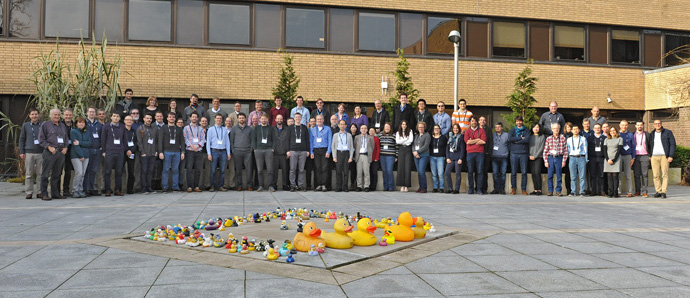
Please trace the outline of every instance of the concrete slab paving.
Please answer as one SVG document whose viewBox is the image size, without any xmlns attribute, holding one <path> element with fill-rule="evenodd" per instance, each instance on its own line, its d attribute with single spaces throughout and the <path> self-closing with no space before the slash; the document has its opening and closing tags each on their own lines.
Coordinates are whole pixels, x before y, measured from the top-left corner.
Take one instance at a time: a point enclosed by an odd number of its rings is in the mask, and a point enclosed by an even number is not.
<svg viewBox="0 0 690 298">
<path fill-rule="evenodd" d="M 463 295 L 476 295 L 499 294 L 512 294 L 525 293 L 530 292 L 525 289 L 493 273 L 451 273 L 449 274 L 420 274 L 419 276 L 433 287 L 446 296 Z"/>
</svg>

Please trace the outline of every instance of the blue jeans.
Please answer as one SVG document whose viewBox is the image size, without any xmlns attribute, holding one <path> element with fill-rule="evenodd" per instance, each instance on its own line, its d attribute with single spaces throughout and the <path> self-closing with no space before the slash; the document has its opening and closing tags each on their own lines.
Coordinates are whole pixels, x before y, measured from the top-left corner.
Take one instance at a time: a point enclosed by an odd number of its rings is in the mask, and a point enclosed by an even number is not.
<svg viewBox="0 0 690 298">
<path fill-rule="evenodd" d="M 92 191 L 97 190 L 97 188 L 95 180 L 98 174 L 102 157 L 102 152 L 100 149 L 91 148 L 89 151 L 89 161 L 83 183 L 83 191 Z"/>
<path fill-rule="evenodd" d="M 505 179 L 507 168 L 508 161 L 507 157 L 492 157 L 492 165 L 494 185 L 494 191 L 497 191 L 501 193 L 505 192 L 505 187 L 506 179 Z"/>
<path fill-rule="evenodd" d="M 445 157 L 430 157 L 431 171 L 432 173 L 433 189 L 437 189 L 441 190 L 445 189 L 444 176 Z"/>
<path fill-rule="evenodd" d="M 162 187 L 164 191 L 168 190 L 168 181 L 169 173 L 172 168 L 172 190 L 179 190 L 179 177 L 180 159 L 181 157 L 180 152 L 164 152 L 163 168 L 162 177 Z"/>
<path fill-rule="evenodd" d="M 468 153 L 466 158 L 468 174 L 468 194 L 473 194 L 475 189 L 474 182 L 476 178 L 478 193 L 481 194 L 481 189 L 485 182 L 483 181 L 484 161 L 484 152 L 480 153 Z"/>
<path fill-rule="evenodd" d="M 580 188 L 579 195 L 584 195 L 586 187 L 585 173 L 586 163 L 586 159 L 583 155 L 579 157 L 569 157 L 569 163 L 571 190 L 572 194 L 579 194 L 576 192 L 577 188 L 578 183 Z M 579 178 L 579 183 L 577 182 Z"/>
<path fill-rule="evenodd" d="M 461 182 L 462 164 L 458 164 L 458 160 L 451 160 L 451 163 L 447 163 L 446 165 L 445 172 L 445 182 L 446 180 L 448 187 L 449 185 L 448 190 L 452 190 L 459 191 Z M 454 187 L 453 189 L 453 182 L 451 174 L 452 174 L 453 169 L 455 169 L 456 175 L 455 189 Z"/>
<path fill-rule="evenodd" d="M 556 180 L 557 180 L 555 192 L 560 193 L 562 190 L 562 165 L 563 157 L 561 156 L 558 157 L 548 156 L 548 179 L 547 183 L 548 187 L 548 192 L 552 194 L 554 190 L 553 179 L 554 173 L 556 176 Z"/>
<path fill-rule="evenodd" d="M 415 167 L 416 167 L 418 173 L 419 187 L 421 189 L 426 190 L 427 188 L 426 172 L 425 171 L 429 162 L 430 156 L 428 155 L 424 155 L 426 156 L 420 156 L 420 158 L 414 158 Z"/>
<path fill-rule="evenodd" d="M 529 154 L 512 154 L 512 152 L 510 156 L 511 172 L 511 186 L 513 189 L 517 189 L 517 171 L 519 167 L 521 174 L 521 190 L 526 192 L 527 186 L 527 170 L 529 158 Z"/>
<path fill-rule="evenodd" d="M 394 190 L 394 179 L 393 168 L 395 160 L 395 156 L 380 155 L 380 160 L 383 173 L 383 182 L 384 190 Z"/>
<path fill-rule="evenodd" d="M 210 172 L 211 170 L 210 176 L 211 182 L 210 184 L 212 188 L 218 189 L 222 187 L 224 183 L 225 179 L 225 171 L 227 160 L 227 151 L 223 150 L 212 150 L 211 152 L 212 160 L 210 166 Z M 219 171 L 219 180 L 216 180 L 216 171 Z"/>
</svg>

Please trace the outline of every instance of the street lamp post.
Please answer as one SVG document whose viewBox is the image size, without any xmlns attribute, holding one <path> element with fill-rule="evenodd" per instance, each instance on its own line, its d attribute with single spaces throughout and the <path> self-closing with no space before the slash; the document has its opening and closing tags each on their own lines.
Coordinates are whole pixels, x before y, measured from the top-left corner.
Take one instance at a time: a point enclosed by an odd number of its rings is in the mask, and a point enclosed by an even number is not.
<svg viewBox="0 0 690 298">
<path fill-rule="evenodd" d="M 458 60 L 461 37 L 460 33 L 456 30 L 454 30 L 449 33 L 448 40 L 454 44 L 454 111 L 457 111 L 458 105 Z"/>
</svg>

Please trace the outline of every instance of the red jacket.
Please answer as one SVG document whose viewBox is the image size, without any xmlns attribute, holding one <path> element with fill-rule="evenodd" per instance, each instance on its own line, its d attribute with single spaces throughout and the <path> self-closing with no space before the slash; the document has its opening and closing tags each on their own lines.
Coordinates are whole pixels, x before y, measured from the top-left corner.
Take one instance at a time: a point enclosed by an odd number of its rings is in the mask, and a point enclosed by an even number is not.
<svg viewBox="0 0 690 298">
<path fill-rule="evenodd" d="M 374 137 L 375 142 L 374 151 L 372 157 L 372 161 L 379 161 L 380 157 L 380 152 L 381 148 L 380 147 L 380 140 L 378 137 Z"/>
<path fill-rule="evenodd" d="M 464 139 L 466 144 L 466 153 L 484 153 L 484 144 L 481 145 L 477 144 L 473 144 L 471 145 L 466 143 L 471 139 L 480 139 L 486 143 L 487 137 L 485 131 L 481 128 L 479 126 L 476 130 L 472 130 L 472 128 L 469 128 L 464 131 Z"/>
</svg>

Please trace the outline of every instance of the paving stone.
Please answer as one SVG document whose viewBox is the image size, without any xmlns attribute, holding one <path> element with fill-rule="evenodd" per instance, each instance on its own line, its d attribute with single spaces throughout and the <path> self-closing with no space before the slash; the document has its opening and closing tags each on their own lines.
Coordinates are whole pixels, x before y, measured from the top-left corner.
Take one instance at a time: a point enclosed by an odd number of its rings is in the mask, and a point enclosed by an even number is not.
<svg viewBox="0 0 690 298">
<path fill-rule="evenodd" d="M 484 272 L 488 270 L 470 261 L 463 257 L 455 255 L 457 256 L 445 257 L 428 257 L 409 263 L 404 266 L 416 274 L 427 273 L 447 273 L 470 272 Z"/>
<path fill-rule="evenodd" d="M 379 275 L 402 275 L 413 274 L 407 267 L 403 266 L 400 266 L 386 271 L 380 272 Z"/>
<path fill-rule="evenodd" d="M 166 298 L 171 297 L 182 297 L 193 298 L 197 297 L 201 298 L 216 297 L 243 297 L 245 292 L 244 282 L 239 280 L 231 280 L 213 283 L 201 282 L 197 279 L 196 283 L 163 285 L 155 285 L 151 287 L 145 297 L 149 298 L 160 297 Z"/>
<path fill-rule="evenodd" d="M 625 267 L 622 265 L 614 263 L 589 255 L 579 253 L 581 254 L 555 255 L 530 255 L 533 257 L 557 267 L 561 269 L 585 269 L 610 268 Z"/>
<path fill-rule="evenodd" d="M 602 289 L 606 289 L 605 287 L 569 272 L 561 270 L 545 270 L 542 271 L 508 272 L 497 272 L 497 274 L 521 287 L 533 292 L 569 291 L 587 290 Z"/>
<path fill-rule="evenodd" d="M 0 279 L 2 282 L 2 292 L 6 291 L 10 292 L 15 291 L 27 291 L 48 290 L 52 290 L 56 288 L 76 273 L 76 270 L 48 271 L 33 270 L 29 271 L 19 270 L 8 270 L 4 269 L 0 271 Z"/>
<path fill-rule="evenodd" d="M 450 274 L 420 274 L 419 276 L 444 295 L 446 296 L 457 295 L 470 295 L 503 294 L 526 293 L 526 290 L 492 273 L 452 273 Z"/>
<path fill-rule="evenodd" d="M 11 270 L 33 271 L 34 270 L 38 271 L 47 270 L 77 270 L 81 269 L 98 256 L 96 255 L 85 255 L 81 256 L 75 255 L 63 255 L 47 256 L 44 254 L 38 255 L 37 253 L 24 258 L 5 268 Z"/>
<path fill-rule="evenodd" d="M 108 254 L 104 254 L 99 256 L 86 266 L 85 269 L 123 268 L 142 268 L 147 267 L 162 268 L 168 262 L 168 258 L 154 256 L 135 253 L 110 253 Z"/>
<path fill-rule="evenodd" d="M 626 289 L 620 290 L 624 293 L 633 297 L 647 298 L 648 297 L 654 297 L 675 298 L 673 297 L 681 298 L 690 297 L 690 288 L 686 287 L 669 287 L 665 288 L 659 288 L 637 289 Z"/>
<path fill-rule="evenodd" d="M 105 298 L 136 297 L 144 297 L 149 289 L 146 285 L 145 287 L 128 287 L 106 288 L 97 288 L 75 289 L 59 289 L 54 291 L 47 296 L 47 298 L 58 298 L 62 297 L 67 298 L 81 298 L 79 297 L 88 298 L 94 297 Z"/>
<path fill-rule="evenodd" d="M 480 243 L 474 242 L 453 248 L 452 251 L 460 255 L 465 256 L 490 256 L 513 255 L 517 255 L 521 253 L 519 253 L 513 250 L 509 249 L 504 246 L 498 244 L 490 243 Z"/>
<path fill-rule="evenodd" d="M 83 288 L 117 287 L 138 286 L 149 286 L 153 284 L 162 268 L 136 268 L 136 270 L 128 268 L 120 269 L 101 269 L 81 270 L 61 286 L 60 289 Z"/>
<path fill-rule="evenodd" d="M 542 292 L 536 293 L 539 297 L 548 298 L 625 298 L 629 296 L 618 291 L 614 290 L 596 290 L 592 291 L 556 292 Z"/>
<path fill-rule="evenodd" d="M 593 269 L 571 270 L 571 272 L 578 275 L 613 289 L 641 288 L 654 287 L 661 287 L 678 286 L 678 284 L 637 270 L 625 268 L 613 268 L 611 269 Z"/>
<path fill-rule="evenodd" d="M 519 243 L 511 244 L 503 244 L 508 248 L 516 251 L 520 253 L 531 255 L 532 254 L 559 254 L 563 255 L 572 254 L 578 254 L 579 252 L 565 247 L 548 243 L 531 243 L 527 244 Z"/>
<path fill-rule="evenodd" d="M 580 252 L 588 254 L 603 253 L 619 253 L 636 252 L 632 250 L 627 248 L 601 242 L 578 242 L 576 243 L 564 243 L 563 246 Z"/>
<path fill-rule="evenodd" d="M 617 254 L 594 254 L 594 256 L 619 264 L 623 265 L 627 267 L 652 267 L 656 266 L 660 267 L 665 266 L 678 266 L 684 264 L 656 256 L 648 254 L 642 253 L 619 253 Z"/>
<path fill-rule="evenodd" d="M 210 283 L 217 282 L 222 282 L 230 280 L 244 280 L 245 276 L 244 271 L 219 267 L 204 265 L 193 265 L 191 266 L 166 266 L 156 280 L 154 285 L 169 285 L 174 284 L 197 283 L 201 281 Z"/>
<path fill-rule="evenodd" d="M 420 296 L 423 297 L 440 295 L 440 293 L 433 288 L 419 277 L 415 275 L 376 275 L 342 285 L 342 287 L 348 297 L 416 297 Z"/>
<path fill-rule="evenodd" d="M 690 286 L 690 266 L 674 266 L 672 267 L 647 267 L 635 268 L 637 269 L 654 275 L 663 278 L 673 281 L 677 283 L 686 285 Z"/>
<path fill-rule="evenodd" d="M 333 285 L 325 285 L 320 283 L 284 278 L 275 278 L 269 281 L 260 279 L 245 280 L 245 297 L 274 297 L 278 296 L 283 297 L 293 297 L 298 298 L 311 297 L 317 294 L 322 294 L 331 297 L 346 297 L 340 287 Z"/>
<path fill-rule="evenodd" d="M 3 291 L 0 295 L 1 297 L 6 298 L 42 298 L 47 296 L 51 291 L 47 290 L 42 290 L 40 291 L 19 291 L 13 292 Z"/>
<path fill-rule="evenodd" d="M 469 260 L 491 271 L 512 271 L 535 270 L 545 270 L 556 269 L 556 267 L 543 262 L 528 256 L 522 255 L 516 255 L 512 256 L 466 256 Z"/>
</svg>

